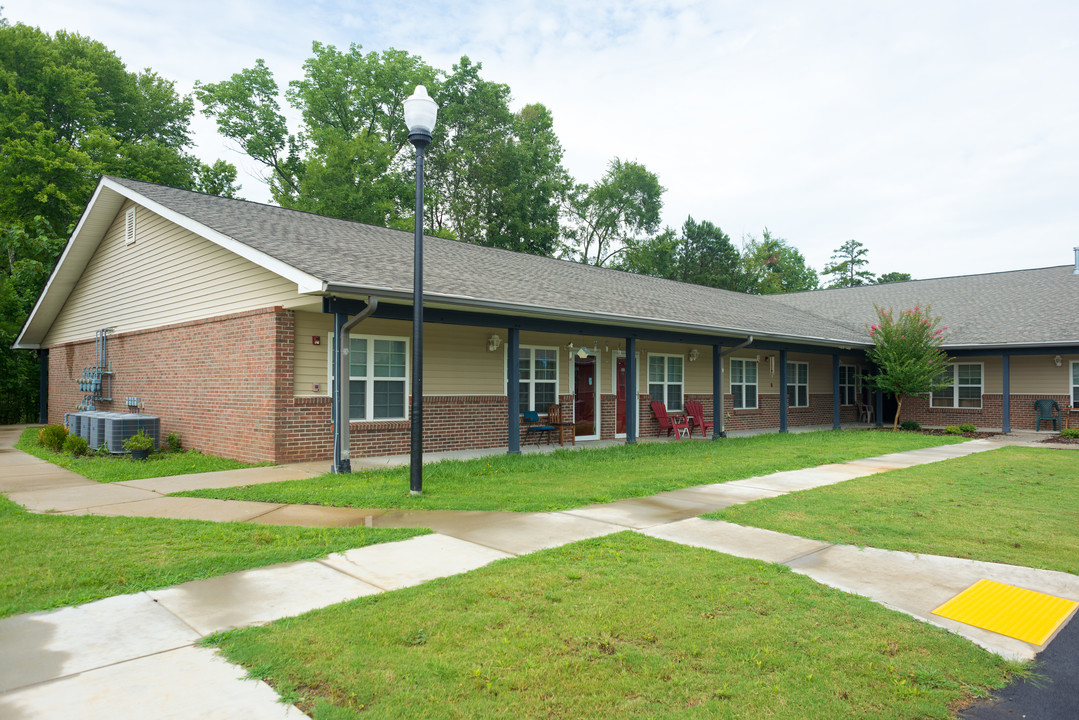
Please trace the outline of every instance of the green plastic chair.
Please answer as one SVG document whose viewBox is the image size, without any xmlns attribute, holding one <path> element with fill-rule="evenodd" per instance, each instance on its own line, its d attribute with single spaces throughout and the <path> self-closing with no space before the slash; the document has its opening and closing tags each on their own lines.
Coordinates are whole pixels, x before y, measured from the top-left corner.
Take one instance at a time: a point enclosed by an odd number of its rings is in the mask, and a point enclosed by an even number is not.
<svg viewBox="0 0 1079 720">
<path fill-rule="evenodd" d="M 1051 399 L 1040 399 L 1034 402 L 1036 413 L 1036 430 L 1040 431 L 1040 426 L 1041 422 L 1046 421 L 1052 422 L 1054 430 L 1060 430 L 1060 411 L 1058 403 Z"/>
</svg>

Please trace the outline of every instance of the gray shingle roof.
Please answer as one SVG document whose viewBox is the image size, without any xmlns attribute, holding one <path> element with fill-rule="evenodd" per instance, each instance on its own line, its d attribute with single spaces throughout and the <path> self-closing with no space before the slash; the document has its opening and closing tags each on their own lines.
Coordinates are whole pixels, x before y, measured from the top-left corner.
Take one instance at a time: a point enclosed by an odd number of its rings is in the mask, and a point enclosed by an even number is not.
<svg viewBox="0 0 1079 720">
<path fill-rule="evenodd" d="M 428 236 L 425 241 L 425 297 L 432 301 L 501 305 L 527 313 L 695 329 L 723 334 L 745 334 L 859 345 L 867 341 L 864 328 L 837 322 L 825 316 L 777 305 L 773 299 L 697 286 Z M 167 208 L 325 282 L 375 292 L 412 293 L 413 234 L 251 202 L 227 199 L 130 180 L 110 179 Z"/>
<path fill-rule="evenodd" d="M 866 326 L 876 320 L 874 304 L 899 310 L 928 303 L 947 327 L 946 346 L 1079 345 L 1079 277 L 1067 266 L 760 297 L 681 283 L 428 236 L 425 241 L 425 294 L 428 302 L 496 307 L 519 313 L 687 329 L 718 334 L 745 334 L 858 346 L 868 345 Z M 332 286 L 352 287 L 356 293 L 411 294 L 413 234 L 245 201 L 232 200 L 137 181 L 109 178 L 153 201 Z"/>
<path fill-rule="evenodd" d="M 951 347 L 986 345 L 991 346 L 1035 344 L 1079 345 L 1079 275 L 1073 274 L 1074 265 L 942 278 L 870 286 L 795 293 L 774 297 L 778 302 L 797 309 L 832 318 L 862 328 L 876 321 L 874 305 L 897 310 L 930 305 L 932 314 L 942 318 L 942 325 L 947 326 L 945 345 Z"/>
</svg>

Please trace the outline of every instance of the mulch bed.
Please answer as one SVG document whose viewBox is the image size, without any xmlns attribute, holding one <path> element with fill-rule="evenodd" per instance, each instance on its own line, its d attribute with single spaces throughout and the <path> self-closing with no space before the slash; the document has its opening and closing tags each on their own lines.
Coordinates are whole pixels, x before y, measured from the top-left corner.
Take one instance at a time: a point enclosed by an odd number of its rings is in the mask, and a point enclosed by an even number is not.
<svg viewBox="0 0 1079 720">
<path fill-rule="evenodd" d="M 1040 443 L 1063 444 L 1072 444 L 1079 445 L 1079 438 L 1068 438 L 1061 435 L 1055 435 L 1039 441 Z"/>
<path fill-rule="evenodd" d="M 904 430 L 900 427 L 899 432 L 911 432 L 925 435 L 962 437 L 970 439 L 982 439 L 1000 435 L 1002 433 L 996 432 L 966 432 L 957 434 L 947 433 L 942 429 L 921 429 L 916 431 Z M 886 426 L 882 428 L 870 428 L 871 430 L 892 431 L 892 427 Z"/>
</svg>

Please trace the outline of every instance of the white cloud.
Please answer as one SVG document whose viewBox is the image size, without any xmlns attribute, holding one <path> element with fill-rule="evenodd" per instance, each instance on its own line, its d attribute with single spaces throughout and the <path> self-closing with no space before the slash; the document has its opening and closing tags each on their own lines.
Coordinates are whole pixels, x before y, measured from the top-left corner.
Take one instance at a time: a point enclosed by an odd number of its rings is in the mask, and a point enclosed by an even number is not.
<svg viewBox="0 0 1079 720">
<path fill-rule="evenodd" d="M 905 271 L 921 277 L 1069 263 L 1079 238 L 1079 95 L 1073 91 L 1079 53 L 1072 31 L 1079 23 L 1079 6 L 1064 1 L 1019 5 L 1004 2 L 804 3 L 794 2 L 574 2 L 372 3 L 192 2 L 162 6 L 142 3 L 6 0 L 4 16 L 52 31 L 65 27 L 104 42 L 134 68 L 150 66 L 188 92 L 195 80 L 216 81 L 264 57 L 283 86 L 301 73 L 313 39 L 343 47 L 354 41 L 370 51 L 396 46 L 447 70 L 462 54 L 483 63 L 485 77 L 510 85 L 518 105 L 541 101 L 552 110 L 569 169 L 579 180 L 596 180 L 612 157 L 636 159 L 658 174 L 667 191 L 665 223 L 678 226 L 689 214 L 718 223 L 735 239 L 766 227 L 794 243 L 818 269 L 850 237 L 867 245 L 873 271 Z M 212 133 L 212 122 L 195 122 L 196 139 L 203 157 L 237 160 Z M 252 177 L 241 177 L 248 197 L 265 200 L 265 192 Z M 239 162 L 248 175 L 258 168 Z"/>
</svg>

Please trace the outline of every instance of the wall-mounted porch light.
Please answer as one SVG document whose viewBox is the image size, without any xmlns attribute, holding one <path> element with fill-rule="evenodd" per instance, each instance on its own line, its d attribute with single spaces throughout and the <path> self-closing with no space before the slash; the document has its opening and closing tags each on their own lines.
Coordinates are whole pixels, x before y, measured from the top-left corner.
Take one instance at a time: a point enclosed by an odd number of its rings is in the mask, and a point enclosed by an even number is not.
<svg viewBox="0 0 1079 720">
<path fill-rule="evenodd" d="M 699 357 L 699 351 L 695 348 L 691 348 L 688 355 L 689 362 L 695 362 Z"/>
<path fill-rule="evenodd" d="M 493 335 L 488 338 L 487 343 L 487 350 L 490 352 L 495 352 L 499 348 L 502 343 L 501 337 L 497 335 Z"/>
<path fill-rule="evenodd" d="M 1061 367 L 1063 361 L 1061 355 L 1056 355 L 1053 359 L 1053 361 L 1056 367 Z"/>
</svg>

